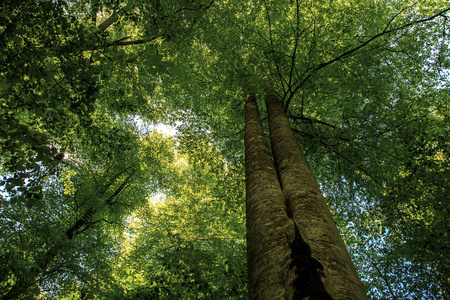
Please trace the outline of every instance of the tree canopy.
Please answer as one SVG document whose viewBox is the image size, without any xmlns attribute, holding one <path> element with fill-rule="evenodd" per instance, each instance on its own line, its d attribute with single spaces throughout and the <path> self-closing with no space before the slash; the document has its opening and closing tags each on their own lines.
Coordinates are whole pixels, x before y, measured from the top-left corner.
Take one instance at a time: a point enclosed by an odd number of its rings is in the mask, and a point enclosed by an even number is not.
<svg viewBox="0 0 450 300">
<path fill-rule="evenodd" d="M 444 299 L 450 296 L 450 201 L 448 197 L 450 136 L 449 34 L 448 21 L 450 9 L 447 1 L 435 0 L 404 1 L 384 0 L 377 1 L 181 0 L 57 0 L 20 1 L 6 0 L 0 6 L 0 259 L 0 296 L 5 299 L 243 299 L 247 298 L 245 250 L 244 100 L 247 93 L 255 94 L 262 108 L 265 91 L 274 90 L 283 104 L 294 133 L 316 177 L 369 296 L 373 299 Z M 162 124 L 177 130 L 170 135 L 156 128 Z M 265 111 L 260 112 L 267 130 Z"/>
</svg>

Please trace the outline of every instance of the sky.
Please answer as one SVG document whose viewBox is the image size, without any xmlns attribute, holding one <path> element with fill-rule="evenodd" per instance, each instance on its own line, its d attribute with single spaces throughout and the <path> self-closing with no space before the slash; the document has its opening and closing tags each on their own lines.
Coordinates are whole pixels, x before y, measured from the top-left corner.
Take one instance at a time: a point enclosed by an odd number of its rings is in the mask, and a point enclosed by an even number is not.
<svg viewBox="0 0 450 300">
<path fill-rule="evenodd" d="M 176 128 L 176 126 L 174 126 L 160 122 L 150 124 L 144 121 L 140 116 L 136 115 L 137 116 L 130 116 L 130 120 L 131 120 L 138 131 L 142 133 L 147 133 L 156 130 L 166 136 L 175 136 L 178 132 Z M 179 125 L 182 123 L 178 124 L 178 123 L 175 125 Z"/>
</svg>

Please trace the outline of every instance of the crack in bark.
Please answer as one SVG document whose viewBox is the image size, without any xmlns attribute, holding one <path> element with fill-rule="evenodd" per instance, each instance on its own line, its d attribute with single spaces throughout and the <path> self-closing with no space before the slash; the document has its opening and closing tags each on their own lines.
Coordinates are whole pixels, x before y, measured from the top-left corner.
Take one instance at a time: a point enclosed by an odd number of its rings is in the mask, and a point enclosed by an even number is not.
<svg viewBox="0 0 450 300">
<path fill-rule="evenodd" d="M 320 277 L 325 277 L 323 270 L 325 269 L 320 262 L 312 256 L 310 246 L 304 241 L 294 220 L 293 224 L 295 229 L 294 240 L 290 243 L 288 238 L 289 247 L 291 250 L 291 258 L 292 260 L 289 266 L 290 270 L 295 269 L 296 278 L 292 284 L 294 287 L 294 294 L 292 299 L 297 300 L 301 300 L 306 298 L 310 300 L 333 300 L 326 290 Z"/>
</svg>

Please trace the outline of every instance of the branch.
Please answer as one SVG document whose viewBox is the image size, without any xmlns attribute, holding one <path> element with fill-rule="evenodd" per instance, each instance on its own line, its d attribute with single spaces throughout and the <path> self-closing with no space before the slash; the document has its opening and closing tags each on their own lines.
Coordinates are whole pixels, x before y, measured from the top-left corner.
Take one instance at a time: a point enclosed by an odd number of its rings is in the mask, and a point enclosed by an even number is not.
<svg viewBox="0 0 450 300">
<path fill-rule="evenodd" d="M 128 41 L 123 41 L 119 40 L 111 43 L 109 46 L 120 46 L 137 45 L 147 43 L 152 41 L 156 39 L 157 38 L 153 38 L 151 39 L 143 39 Z"/>
<path fill-rule="evenodd" d="M 296 54 L 298 46 L 298 42 L 300 34 L 299 31 L 299 5 L 298 0 L 296 1 L 297 9 L 297 26 L 296 31 L 295 29 L 296 34 L 294 42 L 294 46 L 293 53 L 291 57 L 291 66 L 289 76 L 288 89 L 289 90 L 284 92 L 283 99 L 283 101 L 289 91 L 290 92 L 292 96 L 293 93 L 292 88 L 292 81 L 293 73 L 295 69 L 295 62 Z M 284 107 L 284 111 L 287 112 L 288 107 L 286 104 Z M 305 28 L 302 33 L 306 30 Z M 291 97 L 288 99 L 292 99 Z M 285 102 L 288 103 L 288 101 Z"/>
<path fill-rule="evenodd" d="M 393 292 L 387 279 L 384 274 L 380 271 L 376 264 L 371 260 L 371 263 L 380 275 L 384 282 L 385 282 L 392 297 L 391 299 L 396 300 L 397 298 Z"/>
<path fill-rule="evenodd" d="M 125 61 L 127 62 L 125 63 L 129 64 L 133 63 L 140 57 L 145 53 L 145 51 L 141 51 L 133 58 L 131 58 Z"/>
<path fill-rule="evenodd" d="M 129 184 L 129 182 L 134 174 L 132 173 L 128 175 L 128 176 L 116 190 L 113 194 L 111 194 L 105 202 L 106 205 L 111 205 L 115 203 L 114 199 L 121 193 L 126 189 L 128 188 Z"/>
<path fill-rule="evenodd" d="M 133 36 L 128 36 L 123 38 L 122 38 L 111 43 L 117 43 L 131 38 Z"/>
<path fill-rule="evenodd" d="M 77 220 L 76 221 L 71 227 L 66 230 L 65 235 L 66 236 L 68 240 L 73 240 L 74 236 L 87 229 L 89 224 L 90 223 L 93 216 L 95 215 L 96 211 L 91 206 L 84 214 L 84 215 Z M 82 227 L 87 227 L 83 231 Z"/>
<path fill-rule="evenodd" d="M 267 16 L 269 28 L 269 32 L 270 46 L 272 50 L 271 53 L 275 63 L 277 72 L 279 77 L 280 77 L 281 83 L 283 90 L 284 91 L 285 91 L 285 87 L 283 81 L 286 81 L 283 77 L 280 69 L 274 54 L 275 54 L 274 47 L 272 32 L 272 28 L 270 15 L 269 10 L 267 6 L 266 1 L 264 1 L 264 4 Z"/>
<path fill-rule="evenodd" d="M 415 21 L 406 24 L 397 28 L 392 29 L 388 30 L 387 29 L 394 19 L 398 14 L 395 15 L 393 19 L 391 19 L 382 32 L 370 38 L 365 42 L 358 46 L 352 49 L 347 51 L 335 58 L 327 62 L 320 64 L 313 68 L 313 72 L 319 70 L 327 66 L 348 56 L 354 52 L 362 48 L 381 36 L 402 30 L 411 26 L 430 21 L 442 15 L 450 10 L 450 7 L 428 18 Z"/>
<path fill-rule="evenodd" d="M 91 223 L 95 224 L 99 223 L 104 222 L 110 225 L 117 225 L 121 227 L 125 228 L 125 225 L 123 223 L 115 221 L 110 221 L 106 219 L 102 218 L 103 219 L 100 219 Z"/>
<path fill-rule="evenodd" d="M 383 31 L 373 36 L 358 46 L 349 50 L 334 58 L 326 62 L 320 64 L 314 67 L 309 68 L 305 73 L 310 73 L 300 82 L 299 82 L 293 92 L 294 93 L 308 80 L 311 78 L 313 73 L 327 66 L 343 59 L 353 54 L 353 53 L 366 46 L 375 40 L 385 35 L 393 33 L 419 24 L 428 22 L 438 17 L 445 17 L 444 14 L 450 11 L 450 7 L 427 18 L 418 20 L 408 23 L 396 28 L 388 29 L 388 28 L 393 21 L 401 12 L 396 14 L 393 18 L 390 19 L 388 23 L 385 27 Z M 285 105 L 286 111 L 293 97 L 292 93 L 288 99 Z"/>
<path fill-rule="evenodd" d="M 66 230 L 65 235 L 70 240 L 74 238 L 77 235 L 85 231 L 91 227 L 94 223 L 92 220 L 94 216 L 99 210 L 99 208 L 89 207 L 80 218 L 78 218 L 72 226 Z M 104 204 L 109 205 L 114 204 L 114 199 L 124 190 L 128 187 L 128 184 L 134 173 L 135 172 L 131 172 L 125 179 L 117 189 L 105 200 Z M 129 171 L 133 167 L 129 167 L 114 175 L 108 183 L 104 187 L 100 189 L 99 194 L 104 195 L 108 190 L 117 180 L 124 173 Z M 93 197 L 93 194 L 89 197 L 88 198 Z"/>
<path fill-rule="evenodd" d="M 371 174 L 362 167 L 348 158 L 343 155 L 338 151 L 333 149 L 329 149 L 338 155 L 362 172 L 370 178 L 378 185 L 382 188 L 385 189 L 382 184 L 377 181 Z M 296 133 L 300 135 L 307 135 L 322 144 L 327 148 L 331 148 L 331 145 L 327 144 L 321 140 L 321 139 L 306 133 L 300 131 L 296 129 L 292 128 L 292 130 Z"/>
<path fill-rule="evenodd" d="M 107 184 L 100 190 L 100 194 L 104 194 L 115 182 L 121 175 L 127 172 L 135 166 L 128 166 L 128 167 L 121 171 L 115 174 Z"/>
<path fill-rule="evenodd" d="M 334 129 L 335 129 L 338 127 L 336 126 L 323 121 L 307 117 L 301 116 L 297 116 L 289 115 L 288 118 L 294 120 L 306 120 L 310 122 L 311 123 L 315 122 L 321 124 L 326 125 Z"/>
<path fill-rule="evenodd" d="M 104 31 L 109 27 L 115 22 L 118 20 L 118 15 L 117 11 L 114 11 L 112 15 L 110 16 L 104 21 L 99 25 L 97 27 L 98 30 L 103 31 Z M 125 7 L 122 8 L 126 11 L 130 11 L 134 8 L 133 5 L 132 1 L 128 1 L 132 3 L 128 3 Z"/>
<path fill-rule="evenodd" d="M 295 39 L 293 52 L 292 56 L 291 67 L 289 77 L 288 89 L 292 92 L 291 87 L 292 89 L 292 80 L 293 72 L 295 68 L 295 61 L 298 44 L 299 37 L 300 35 L 299 30 L 300 24 L 299 9 L 299 5 L 298 0 L 296 0 L 297 11 L 296 12 L 297 21 L 296 28 L 296 34 Z M 285 106 L 284 109 L 285 112 L 287 112 L 287 106 Z M 305 28 L 304 32 L 306 30 Z"/>
<path fill-rule="evenodd" d="M 104 31 L 115 22 L 118 20 L 118 16 L 117 12 L 114 12 L 114 13 L 99 25 L 98 24 L 97 28 L 99 31 Z"/>
</svg>

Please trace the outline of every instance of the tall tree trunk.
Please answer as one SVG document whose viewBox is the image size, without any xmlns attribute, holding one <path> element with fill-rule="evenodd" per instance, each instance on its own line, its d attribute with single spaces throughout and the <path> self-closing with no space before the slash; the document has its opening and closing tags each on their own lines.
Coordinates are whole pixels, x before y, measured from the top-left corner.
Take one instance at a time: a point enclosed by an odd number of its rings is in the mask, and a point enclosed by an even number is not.
<svg viewBox="0 0 450 300">
<path fill-rule="evenodd" d="M 287 217 L 285 199 L 281 189 L 277 174 L 262 126 L 256 101 L 254 95 L 249 95 L 246 100 L 245 135 L 246 192 L 247 204 L 246 210 L 247 218 L 247 239 L 248 283 L 249 299 L 285 299 L 286 289 L 289 276 L 288 271 L 291 251 L 287 242 L 285 233 L 292 227 L 292 221 Z M 289 277 L 294 277 L 292 271 Z"/>
<path fill-rule="evenodd" d="M 246 156 L 248 273 L 249 299 L 304 299 L 315 300 L 338 299 L 368 299 L 341 238 L 316 181 L 293 134 L 286 116 L 275 95 L 268 93 L 266 103 L 269 116 L 269 129 L 274 161 L 272 159 L 261 124 L 256 102 L 253 96 L 248 97 L 246 103 L 246 121 L 245 138 Z"/>
<path fill-rule="evenodd" d="M 295 269 L 296 278 L 294 282 L 294 298 L 303 299 L 309 296 L 310 299 L 368 299 L 357 273 L 338 231 L 335 223 L 300 147 L 296 140 L 290 127 L 288 119 L 276 97 L 273 93 L 269 93 L 266 98 L 266 105 L 269 117 L 269 128 L 272 150 L 282 189 L 285 196 L 288 210 L 288 215 L 293 221 L 295 232 L 294 236 L 289 235 L 291 250 L 292 263 L 290 267 Z"/>
</svg>

